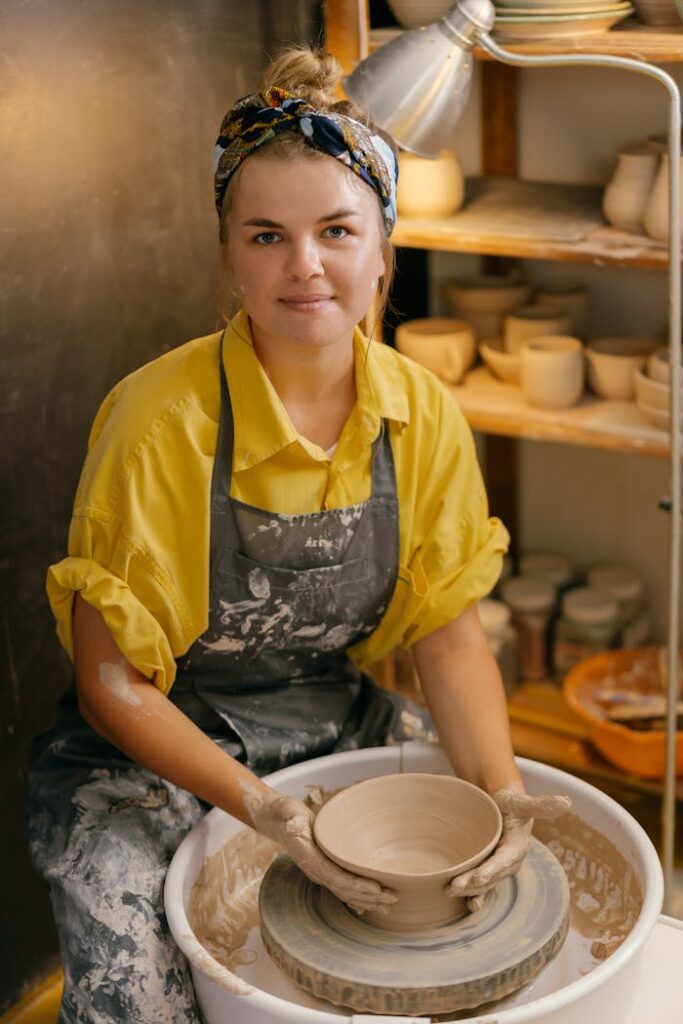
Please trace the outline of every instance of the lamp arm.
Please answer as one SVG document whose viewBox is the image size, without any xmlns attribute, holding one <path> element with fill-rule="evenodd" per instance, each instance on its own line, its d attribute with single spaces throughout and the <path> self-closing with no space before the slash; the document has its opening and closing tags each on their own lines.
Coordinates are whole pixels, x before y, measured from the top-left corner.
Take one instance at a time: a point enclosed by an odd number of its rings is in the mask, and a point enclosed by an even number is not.
<svg viewBox="0 0 683 1024">
<path fill-rule="evenodd" d="M 667 666 L 666 765 L 664 793 L 662 804 L 662 856 L 665 887 L 664 911 L 671 912 L 675 833 L 676 742 L 680 589 L 679 580 L 681 549 L 681 433 L 679 428 L 681 408 L 680 394 L 681 378 L 681 186 L 681 108 L 679 88 L 671 76 L 655 65 L 624 57 L 597 54 L 529 55 L 513 53 L 500 46 L 485 32 L 479 32 L 478 44 L 495 58 L 507 64 L 523 67 L 544 67 L 576 65 L 612 67 L 635 72 L 657 80 L 668 92 L 669 101 L 668 147 L 670 168 L 669 193 L 669 344 L 671 391 L 670 398 L 670 483 L 672 499 L 670 529 L 670 576 Z"/>
</svg>

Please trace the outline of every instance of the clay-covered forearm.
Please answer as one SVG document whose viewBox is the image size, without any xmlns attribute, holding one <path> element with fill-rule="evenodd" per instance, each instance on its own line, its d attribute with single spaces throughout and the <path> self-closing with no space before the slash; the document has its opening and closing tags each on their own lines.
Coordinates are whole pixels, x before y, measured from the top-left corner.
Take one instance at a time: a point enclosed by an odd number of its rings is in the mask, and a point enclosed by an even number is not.
<svg viewBox="0 0 683 1024">
<path fill-rule="evenodd" d="M 415 661 L 423 691 L 437 731 L 456 773 L 491 793 L 504 789 L 514 788 L 523 792 L 522 782 L 515 763 L 510 734 L 504 689 L 497 665 L 478 620 L 476 610 L 473 606 L 458 619 L 418 642 L 414 648 Z"/>
<path fill-rule="evenodd" d="M 206 735 L 163 694 L 126 660 L 116 645 L 100 613 L 77 596 L 74 608 L 74 662 L 80 711 L 91 727 L 142 766 L 215 806 L 219 807 L 248 824 L 252 823 L 244 803 L 245 782 L 252 791 L 269 790 L 256 776 L 224 751 Z"/>
</svg>

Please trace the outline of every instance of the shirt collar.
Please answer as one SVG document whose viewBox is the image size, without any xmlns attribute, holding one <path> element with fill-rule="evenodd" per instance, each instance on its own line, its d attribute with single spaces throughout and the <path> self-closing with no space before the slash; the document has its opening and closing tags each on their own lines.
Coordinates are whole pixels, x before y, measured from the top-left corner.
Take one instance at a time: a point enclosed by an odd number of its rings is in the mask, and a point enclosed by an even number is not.
<svg viewBox="0 0 683 1024">
<path fill-rule="evenodd" d="M 291 444 L 304 445 L 311 455 L 317 447 L 303 440 L 294 427 L 278 394 L 255 353 L 248 317 L 241 309 L 226 327 L 224 346 L 224 365 L 234 412 L 235 431 L 233 471 L 239 472 L 266 460 Z M 357 326 L 354 330 L 354 352 L 357 398 L 351 417 L 363 443 L 372 443 L 379 432 L 381 419 L 389 419 L 404 427 L 409 421 L 409 405 L 398 367 L 393 360 L 382 358 L 381 346 L 368 340 Z M 248 432 L 241 429 L 239 425 L 249 422 Z"/>
</svg>

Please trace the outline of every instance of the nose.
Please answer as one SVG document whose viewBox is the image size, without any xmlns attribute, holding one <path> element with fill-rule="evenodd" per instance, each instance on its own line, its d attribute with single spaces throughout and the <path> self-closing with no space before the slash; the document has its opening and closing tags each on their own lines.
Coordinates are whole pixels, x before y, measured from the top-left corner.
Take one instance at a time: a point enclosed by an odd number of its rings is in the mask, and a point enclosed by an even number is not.
<svg viewBox="0 0 683 1024">
<path fill-rule="evenodd" d="M 289 247 L 286 271 L 291 280 L 305 280 L 319 276 L 323 273 L 321 254 L 317 242 L 314 238 L 307 237 L 296 239 L 292 239 Z"/>
</svg>

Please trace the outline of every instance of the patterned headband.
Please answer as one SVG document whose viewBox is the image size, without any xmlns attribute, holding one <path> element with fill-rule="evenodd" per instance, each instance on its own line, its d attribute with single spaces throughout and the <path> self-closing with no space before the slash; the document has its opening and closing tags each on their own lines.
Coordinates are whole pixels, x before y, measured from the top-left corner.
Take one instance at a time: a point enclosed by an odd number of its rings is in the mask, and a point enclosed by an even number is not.
<svg viewBox="0 0 683 1024">
<path fill-rule="evenodd" d="M 376 192 L 381 202 L 385 233 L 390 236 L 396 221 L 396 187 L 398 168 L 393 152 L 387 143 L 358 121 L 336 112 L 321 113 L 306 101 L 279 87 L 274 87 L 262 93 L 255 93 L 238 100 L 223 118 L 215 149 L 215 200 L 219 216 L 226 189 L 233 175 L 247 156 L 282 132 L 299 130 L 311 146 L 339 159 L 349 167 Z"/>
</svg>

